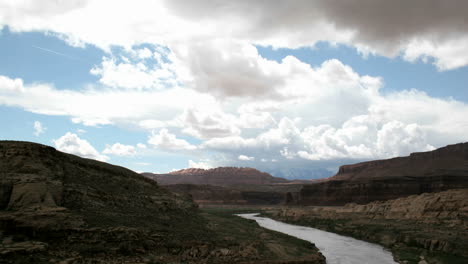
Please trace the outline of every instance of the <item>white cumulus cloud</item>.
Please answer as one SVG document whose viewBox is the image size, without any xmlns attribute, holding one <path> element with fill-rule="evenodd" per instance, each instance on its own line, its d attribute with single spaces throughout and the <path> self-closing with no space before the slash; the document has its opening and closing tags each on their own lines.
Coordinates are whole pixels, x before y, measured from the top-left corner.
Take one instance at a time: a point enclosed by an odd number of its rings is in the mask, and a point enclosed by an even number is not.
<svg viewBox="0 0 468 264">
<path fill-rule="evenodd" d="M 122 55 L 120 59 L 115 57 L 104 57 L 102 61 L 101 65 L 93 67 L 89 72 L 92 74 L 100 77 L 99 82 L 109 87 L 118 88 L 143 90 L 146 89 L 161 89 L 176 85 L 176 79 L 174 71 L 171 67 L 171 63 L 161 61 L 153 60 L 151 65 L 148 63 L 147 59 L 152 57 L 152 52 L 147 48 L 142 49 L 132 50 L 129 51 L 135 53 L 134 56 L 124 57 L 128 54 Z M 167 56 L 166 52 L 159 56 Z"/>
<path fill-rule="evenodd" d="M 148 147 L 146 145 L 142 143 L 138 143 L 136 146 L 138 147 L 136 148 L 145 149 Z"/>
<path fill-rule="evenodd" d="M 101 154 L 87 141 L 78 137 L 79 136 L 73 133 L 68 132 L 60 138 L 53 140 L 55 146 L 57 150 L 68 153 L 80 156 L 84 158 L 88 158 L 106 162 L 110 158 Z"/>
<path fill-rule="evenodd" d="M 151 136 L 150 136 L 148 140 L 148 144 L 152 145 L 155 149 L 156 148 L 168 151 L 187 150 L 195 150 L 197 147 L 182 139 L 178 139 L 175 135 L 170 133 L 167 129 L 161 129 L 158 134 L 153 131 Z"/>
<path fill-rule="evenodd" d="M 251 161 L 255 160 L 255 157 L 251 157 L 244 155 L 239 155 L 238 158 L 238 160 L 245 161 Z"/>
<path fill-rule="evenodd" d="M 174 120 L 176 116 L 182 114 L 187 107 L 207 109 L 216 102 L 212 96 L 196 92 L 192 90 L 181 88 L 175 88 L 167 90 L 148 91 L 95 89 L 72 90 L 58 89 L 49 84 L 34 83 L 25 85 L 21 79 L 13 79 L 0 75 L 0 105 L 20 107 L 31 112 L 41 114 L 70 116 L 73 122 L 86 125 L 127 124 L 134 124 L 146 128 L 151 128 L 151 124 L 140 123 L 145 120 L 153 120 L 156 116 L 158 121 L 171 125 L 179 125 Z"/>
<path fill-rule="evenodd" d="M 136 155 L 137 152 L 134 146 L 121 144 L 122 143 L 116 143 L 112 145 L 106 145 L 106 146 L 102 153 L 104 154 L 108 154 L 120 156 L 132 156 Z"/>
<path fill-rule="evenodd" d="M 46 131 L 46 129 L 42 124 L 41 122 L 37 121 L 35 121 L 33 126 L 34 128 L 34 133 L 32 133 L 36 136 L 38 136 L 42 134 Z"/>
<path fill-rule="evenodd" d="M 189 160 L 188 163 L 188 167 L 191 168 L 209 169 L 213 168 L 209 161 L 206 161 L 202 160 L 198 162 L 192 161 L 194 160 Z"/>
</svg>

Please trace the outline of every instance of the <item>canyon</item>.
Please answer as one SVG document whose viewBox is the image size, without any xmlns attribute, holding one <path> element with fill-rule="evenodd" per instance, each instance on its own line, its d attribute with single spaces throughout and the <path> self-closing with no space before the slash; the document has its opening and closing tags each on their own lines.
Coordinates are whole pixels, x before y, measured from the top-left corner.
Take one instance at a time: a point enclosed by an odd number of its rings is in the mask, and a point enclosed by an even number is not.
<svg viewBox="0 0 468 264">
<path fill-rule="evenodd" d="M 126 263 L 171 263 L 325 263 L 325 259 L 315 245 L 262 229 L 255 222 L 232 216 L 236 213 L 259 211 L 266 216 L 285 222 L 312 227 L 380 244 L 390 249 L 399 263 L 467 263 L 468 227 L 468 143 L 455 144 L 429 152 L 414 153 L 409 156 L 341 166 L 337 174 L 331 177 L 318 180 L 287 180 L 250 168 L 223 167 L 214 169 L 187 169 L 162 175 L 146 173 L 139 174 L 125 168 L 60 152 L 51 147 L 34 143 L 14 141 L 0 141 L 0 263 L 32 262 L 37 263 Z"/>
<path fill-rule="evenodd" d="M 248 221 L 217 212 L 200 211 L 197 206 L 189 197 L 170 192 L 153 181 L 125 168 L 60 152 L 51 147 L 30 142 L 0 141 L 0 263 L 216 263 L 325 263 L 324 258 L 314 245 L 266 231 Z"/>
</svg>

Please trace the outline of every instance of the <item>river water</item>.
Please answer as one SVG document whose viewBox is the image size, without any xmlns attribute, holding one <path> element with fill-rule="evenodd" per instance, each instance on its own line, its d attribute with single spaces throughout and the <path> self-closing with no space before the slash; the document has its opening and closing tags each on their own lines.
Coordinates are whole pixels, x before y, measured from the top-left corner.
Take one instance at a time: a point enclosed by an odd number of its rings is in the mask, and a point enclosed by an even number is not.
<svg viewBox="0 0 468 264">
<path fill-rule="evenodd" d="M 328 264 L 395 264 L 398 263 L 394 261 L 391 253 L 379 245 L 332 233 L 313 228 L 294 225 L 284 223 L 263 217 L 258 217 L 257 214 L 239 214 L 238 216 L 248 219 L 254 220 L 262 227 L 283 233 L 314 243 L 321 252 L 326 258 Z"/>
</svg>

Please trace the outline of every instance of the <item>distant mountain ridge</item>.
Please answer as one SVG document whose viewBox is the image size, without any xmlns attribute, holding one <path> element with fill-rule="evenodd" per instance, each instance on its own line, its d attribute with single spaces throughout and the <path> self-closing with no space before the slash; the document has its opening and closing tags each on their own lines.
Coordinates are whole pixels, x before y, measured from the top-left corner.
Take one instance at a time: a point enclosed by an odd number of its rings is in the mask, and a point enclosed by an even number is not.
<svg viewBox="0 0 468 264">
<path fill-rule="evenodd" d="M 165 174 L 142 173 L 143 176 L 156 180 L 161 185 L 185 184 L 208 185 L 220 186 L 241 185 L 259 185 L 274 184 L 289 183 L 290 181 L 282 178 L 276 177 L 253 168 L 237 167 L 217 167 L 219 168 L 207 169 L 189 168 Z"/>
</svg>

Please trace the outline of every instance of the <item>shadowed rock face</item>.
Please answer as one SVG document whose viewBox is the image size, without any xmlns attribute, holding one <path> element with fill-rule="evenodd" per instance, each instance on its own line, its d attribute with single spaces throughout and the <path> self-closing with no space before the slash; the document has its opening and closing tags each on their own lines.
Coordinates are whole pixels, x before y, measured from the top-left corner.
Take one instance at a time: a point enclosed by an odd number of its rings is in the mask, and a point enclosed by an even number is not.
<svg viewBox="0 0 468 264">
<path fill-rule="evenodd" d="M 28 142 L 0 141 L 0 258 L 10 259 L 6 263 L 14 263 L 21 261 L 41 263 L 41 258 L 51 254 L 58 259 L 73 255 L 104 252 L 110 255 L 122 252 L 131 254 L 136 250 L 144 250 L 144 247 L 163 248 L 167 246 L 182 248 L 187 246 L 176 242 L 182 238 L 186 241 L 196 241 L 198 235 L 197 230 L 204 231 L 205 227 L 198 214 L 194 203 L 190 200 L 174 194 L 158 186 L 157 183 L 134 172 L 124 168 L 59 152 L 51 147 Z M 29 260 L 19 260 L 24 256 L 30 256 Z M 109 263 L 120 262 L 109 259 L 104 261 Z M 196 230 L 192 232 L 184 232 L 186 228 Z"/>
<path fill-rule="evenodd" d="M 206 169 L 195 169 L 193 168 L 180 170 L 166 174 L 161 174 L 143 173 L 143 175 L 149 178 L 154 179 L 161 185 L 182 184 L 196 184 L 222 186 L 237 185 L 260 185 L 282 183 L 290 182 L 288 180 L 281 178 L 274 177 L 267 173 L 261 172 L 255 169 L 251 168 L 223 167 L 217 168 L 205 170 Z"/>
<path fill-rule="evenodd" d="M 189 200 L 185 200 L 159 187 L 157 183 L 127 169 L 93 160 L 85 159 L 56 151 L 54 148 L 37 144 L 23 142 L 3 141 L 0 145 L 0 210 L 15 211 L 31 211 L 45 209 L 59 209 L 71 214 L 77 214 L 84 219 L 84 225 L 91 226 L 107 225 L 109 220 L 113 225 L 120 224 L 127 226 L 143 226 L 148 225 L 148 221 L 140 221 L 147 217 L 153 217 L 155 223 L 147 227 L 154 227 L 167 221 L 157 216 L 162 212 L 178 214 L 192 214 L 196 206 Z"/>
<path fill-rule="evenodd" d="M 433 151 L 418 153 L 414 153 L 407 157 L 401 157 L 385 160 L 380 160 L 341 166 L 338 173 L 324 182 L 304 186 L 293 203 L 312 205 L 342 205 L 349 202 L 366 203 L 377 200 L 385 200 L 428 192 L 434 192 L 457 188 L 468 188 L 468 142 L 444 147 Z"/>
</svg>

